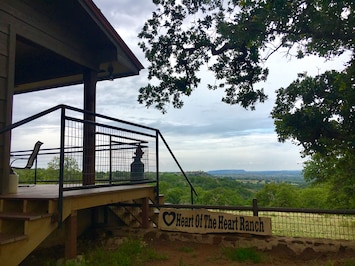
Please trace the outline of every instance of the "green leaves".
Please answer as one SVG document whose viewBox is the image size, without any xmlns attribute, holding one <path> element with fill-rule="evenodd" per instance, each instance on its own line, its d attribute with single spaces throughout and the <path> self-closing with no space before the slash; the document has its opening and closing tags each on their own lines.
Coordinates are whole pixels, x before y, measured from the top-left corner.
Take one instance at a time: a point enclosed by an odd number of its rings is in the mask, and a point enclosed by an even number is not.
<svg viewBox="0 0 355 266">
<path fill-rule="evenodd" d="M 355 199 L 354 195 L 355 191 L 355 154 L 349 150 L 332 156 L 324 156 L 318 153 L 314 154 L 309 161 L 306 162 L 303 172 L 306 180 L 318 184 L 324 184 L 329 187 L 329 194 L 328 201 L 331 206 L 341 209 L 351 209 L 355 208 Z"/>
<path fill-rule="evenodd" d="M 200 83 L 199 73 L 201 66 L 206 64 L 215 77 L 215 82 L 206 86 L 210 88 L 224 88 L 225 94 L 221 101 L 230 104 L 239 104 L 244 107 L 254 109 L 257 102 L 263 102 L 267 97 L 263 90 L 258 90 L 254 88 L 255 83 L 267 80 L 268 72 L 264 65 L 265 61 L 276 51 L 283 48 L 290 49 L 297 46 L 297 59 L 312 54 L 328 58 L 339 55 L 347 51 L 353 52 L 355 47 L 354 38 L 355 21 L 354 16 L 355 5 L 353 1 L 341 0 L 318 1 L 288 0 L 244 1 L 198 0 L 185 0 L 181 2 L 169 0 L 154 1 L 158 8 L 143 27 L 139 35 L 142 40 L 140 45 L 150 63 L 149 69 L 149 79 L 155 81 L 141 90 L 139 101 L 148 107 L 154 106 L 164 112 L 166 105 L 172 102 L 174 107 L 180 108 L 182 104 L 182 95 L 189 95 Z M 269 52 L 265 59 L 261 57 L 261 52 L 267 48 Z M 148 93 L 148 88 L 156 90 L 160 97 L 153 93 Z M 184 90 L 185 86 L 188 93 L 180 93 Z M 178 85 L 184 82 L 183 87 Z"/>
<path fill-rule="evenodd" d="M 151 19 L 146 22 L 139 36 L 143 40 L 139 44 L 151 64 L 148 68 L 149 78 L 153 82 L 140 90 L 139 101 L 148 107 L 153 106 L 165 112 L 165 107 L 171 103 L 179 109 L 182 105 L 182 95 L 188 96 L 200 83 L 201 79 L 198 75 L 202 65 L 206 64 L 210 65 L 209 69 L 214 73 L 218 87 L 225 87 L 226 95 L 222 101 L 232 104 L 240 104 L 246 108 L 266 99 L 266 96 L 262 90 L 254 90 L 253 85 L 261 80 L 265 80 L 268 72 L 258 64 L 261 62 L 258 39 L 265 34 L 259 34 L 265 27 L 251 23 L 238 15 L 235 10 L 236 2 L 230 2 L 227 6 L 221 1 L 182 1 L 182 4 L 178 4 L 173 1 L 160 1 L 158 6 Z M 226 8 L 233 13 L 232 17 L 226 14 Z M 214 86 L 215 81 L 213 85 L 209 84 L 208 87 Z"/>
<path fill-rule="evenodd" d="M 304 174 L 307 180 L 330 185 L 332 205 L 344 208 L 355 207 L 355 180 L 355 90 L 353 65 L 349 65 L 345 72 L 329 71 L 315 77 L 310 77 L 306 75 L 300 75 L 298 79 L 286 88 L 282 88 L 277 91 L 277 99 L 272 114 L 280 142 L 291 138 L 304 148 L 303 155 L 311 155 L 311 159 L 305 163 Z"/>
<path fill-rule="evenodd" d="M 210 72 L 214 75 L 215 79 L 207 88 L 224 90 L 223 102 L 233 105 L 238 104 L 245 108 L 255 109 L 256 103 L 266 101 L 267 96 L 263 90 L 254 88 L 255 84 L 267 80 L 268 70 L 264 64 L 277 50 L 284 49 L 290 57 L 295 50 L 295 58 L 302 58 L 309 55 L 317 55 L 331 60 L 346 52 L 350 54 L 350 59 L 343 71 L 332 71 L 313 77 L 302 74 L 288 86 L 277 90 L 277 98 L 272 114 L 280 142 L 290 139 L 302 146 L 304 155 L 317 155 L 328 158 L 344 173 L 348 167 L 351 171 L 351 176 L 355 176 L 355 170 L 341 163 L 343 158 L 351 162 L 355 152 L 355 37 L 355 2 L 351 0 L 313 0 L 309 1 L 299 0 L 229 1 L 217 0 L 186 0 L 180 1 L 163 0 L 155 1 L 157 9 L 145 24 L 139 36 L 142 41 L 140 45 L 150 63 L 148 70 L 151 83 L 141 89 L 138 101 L 148 107 L 153 106 L 164 112 L 170 103 L 177 108 L 183 107 L 183 96 L 189 96 L 200 84 L 199 71 L 203 65 L 207 65 Z M 326 161 L 321 160 L 318 167 L 325 167 Z M 326 176 L 334 176 L 329 169 Z M 352 186 L 346 190 L 354 191 Z"/>
<path fill-rule="evenodd" d="M 342 72 L 330 71 L 315 77 L 304 76 L 299 78 L 286 88 L 282 88 L 277 91 L 277 95 L 276 104 L 272 112 L 272 114 L 280 142 L 290 138 L 296 140 L 303 146 L 306 154 L 312 154 L 318 152 L 326 155 L 338 149 L 355 149 L 354 145 L 349 145 L 355 137 L 354 111 L 352 106 L 355 106 L 355 94 L 352 75 Z"/>
</svg>

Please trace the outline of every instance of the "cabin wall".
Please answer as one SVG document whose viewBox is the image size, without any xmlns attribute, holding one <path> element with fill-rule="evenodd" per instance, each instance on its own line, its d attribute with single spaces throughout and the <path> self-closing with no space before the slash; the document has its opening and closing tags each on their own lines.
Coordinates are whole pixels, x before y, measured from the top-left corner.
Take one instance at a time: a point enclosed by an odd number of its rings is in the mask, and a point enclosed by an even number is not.
<svg viewBox="0 0 355 266">
<path fill-rule="evenodd" d="M 36 2 L 25 0 L 14 0 L 8 1 L 4 0 L 0 0 L 0 9 L 3 9 L 7 15 L 6 20 L 16 28 L 16 33 L 21 36 L 62 56 L 74 62 L 92 69 L 96 69 L 98 65 L 97 60 L 97 54 L 95 48 L 89 46 L 84 37 L 82 32 L 86 31 L 80 24 L 80 27 L 71 20 L 69 14 L 58 15 L 62 11 L 55 8 L 54 4 L 62 1 L 40 1 Z M 75 1 L 64 1 L 68 6 Z"/>
</svg>

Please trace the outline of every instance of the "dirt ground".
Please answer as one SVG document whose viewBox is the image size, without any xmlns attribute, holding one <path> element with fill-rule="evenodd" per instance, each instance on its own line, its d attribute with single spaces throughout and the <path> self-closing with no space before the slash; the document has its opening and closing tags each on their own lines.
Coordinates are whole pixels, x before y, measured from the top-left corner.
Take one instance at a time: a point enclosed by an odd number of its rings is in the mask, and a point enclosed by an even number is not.
<svg viewBox="0 0 355 266">
<path fill-rule="evenodd" d="M 159 255 L 163 255 L 167 259 L 147 262 L 143 265 L 150 266 L 203 266 L 222 265 L 226 266 L 245 265 L 258 265 L 262 266 L 266 265 L 287 266 L 299 265 L 314 266 L 355 266 L 355 249 L 353 249 L 353 241 L 350 242 L 352 247 L 350 249 L 345 246 L 340 248 L 336 252 L 332 251 L 315 252 L 312 248 L 306 248 L 298 255 L 285 245 L 275 245 L 272 249 L 265 251 L 257 251 L 261 254 L 262 260 L 258 263 L 254 263 L 250 261 L 242 262 L 236 262 L 229 260 L 224 256 L 222 251 L 224 247 L 223 242 L 215 243 L 199 242 L 194 241 L 193 238 L 187 240 L 185 235 L 181 235 L 179 239 L 174 238 L 176 234 L 157 233 L 156 231 L 145 233 L 139 231 L 135 232 L 122 233 L 121 229 L 116 231 L 110 232 L 109 236 L 105 233 L 90 234 L 96 241 L 110 249 L 116 249 L 126 236 L 130 237 L 135 236 L 142 240 L 145 246 L 150 247 Z M 56 258 L 60 254 L 64 254 L 64 247 L 56 247 L 33 252 L 24 262 L 19 265 L 23 266 L 38 265 L 38 258 L 49 257 Z M 299 238 L 295 243 L 310 243 L 311 239 L 303 239 Z M 85 250 L 79 247 L 78 254 Z M 320 242 L 315 243 L 319 246 L 323 244 Z M 333 246 L 332 242 L 326 245 Z M 234 238 L 232 243 L 237 243 Z M 215 237 L 210 235 L 210 239 Z M 280 243 L 283 243 L 281 238 Z"/>
<path fill-rule="evenodd" d="M 336 253 L 332 252 L 326 253 L 315 253 L 310 250 L 300 255 L 291 254 L 289 251 L 280 247 L 266 252 L 261 252 L 262 256 L 262 262 L 256 263 L 250 262 L 234 262 L 226 259 L 222 254 L 222 247 L 219 245 L 197 243 L 181 241 L 158 240 L 154 240 L 149 243 L 158 252 L 167 256 L 167 260 L 150 262 L 145 264 L 147 266 L 152 266 L 167 265 L 178 266 L 182 265 L 187 266 L 202 266 L 223 265 L 227 266 L 242 265 L 278 265 L 282 266 L 305 265 L 319 266 L 324 265 L 328 266 L 343 265 L 349 266 L 351 265 L 355 265 L 355 253 L 349 252 L 340 252 Z"/>
</svg>

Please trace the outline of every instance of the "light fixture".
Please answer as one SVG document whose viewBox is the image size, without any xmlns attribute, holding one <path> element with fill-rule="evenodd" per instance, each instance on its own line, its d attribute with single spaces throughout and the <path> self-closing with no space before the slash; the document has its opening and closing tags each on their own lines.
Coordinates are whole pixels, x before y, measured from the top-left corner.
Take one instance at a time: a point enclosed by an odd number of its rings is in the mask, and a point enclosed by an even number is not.
<svg viewBox="0 0 355 266">
<path fill-rule="evenodd" d="M 109 65 L 108 69 L 107 70 L 109 74 L 109 78 L 112 82 L 114 80 L 113 75 L 113 70 L 114 70 L 112 65 Z"/>
</svg>

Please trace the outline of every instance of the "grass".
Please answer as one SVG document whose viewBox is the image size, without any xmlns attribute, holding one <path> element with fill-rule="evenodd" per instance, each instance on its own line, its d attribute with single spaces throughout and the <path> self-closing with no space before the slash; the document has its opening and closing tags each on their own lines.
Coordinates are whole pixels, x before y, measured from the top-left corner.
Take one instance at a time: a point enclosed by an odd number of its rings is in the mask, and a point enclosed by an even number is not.
<svg viewBox="0 0 355 266">
<path fill-rule="evenodd" d="M 346 259 L 346 260 L 342 262 L 339 264 L 340 263 L 335 263 L 332 261 L 331 260 L 327 262 L 326 266 L 333 266 L 337 265 L 346 266 L 354 266 L 355 264 L 355 260 L 353 259 Z"/>
<path fill-rule="evenodd" d="M 222 255 L 228 259 L 229 260 L 239 262 L 245 262 L 249 261 L 250 262 L 257 263 L 262 262 L 262 254 L 251 248 L 223 248 L 222 251 Z"/>
<path fill-rule="evenodd" d="M 179 263 L 178 265 L 181 266 L 185 266 L 187 265 L 183 262 L 183 258 L 181 257 L 180 256 Z"/>
<path fill-rule="evenodd" d="M 144 263 L 150 261 L 154 261 L 167 260 L 167 256 L 159 254 L 154 250 L 146 246 L 145 242 L 135 239 L 126 239 L 119 247 L 113 250 L 109 250 L 102 247 L 98 247 L 88 250 L 82 258 L 81 260 L 70 260 L 66 261 L 61 264 L 63 266 L 94 266 L 98 265 L 103 266 L 129 266 L 144 265 Z M 53 261 L 50 261 L 45 264 L 47 266 L 57 265 L 57 262 Z"/>
<path fill-rule="evenodd" d="M 277 213 L 277 216 L 272 218 L 273 233 L 274 235 L 319 238 L 339 239 L 348 240 L 355 240 L 354 216 L 324 214 L 304 213 Z"/>
<path fill-rule="evenodd" d="M 54 259 L 48 260 L 48 256 L 36 256 L 36 258 L 41 257 L 42 261 L 37 261 L 37 263 L 27 264 L 25 265 L 39 265 L 52 266 L 56 265 L 69 266 L 89 266 L 93 265 L 108 266 L 136 266 L 145 265 L 146 262 L 152 262 L 155 264 L 160 261 L 169 266 L 169 259 L 166 255 L 159 253 L 154 249 L 148 246 L 145 241 L 131 237 L 126 239 L 117 247 L 113 249 L 109 249 L 104 247 L 95 245 L 96 244 L 89 241 L 85 241 L 85 254 L 74 260 L 62 261 L 59 263 Z M 273 259 L 268 255 L 253 248 L 235 247 L 221 247 L 218 256 L 209 259 L 210 262 L 215 262 L 217 266 L 221 260 L 225 261 L 226 260 L 238 263 L 266 263 Z M 345 258 L 340 262 L 329 259 L 326 266 L 332 266 L 339 265 L 346 266 L 355 265 L 355 259 L 351 258 L 347 259 Z M 177 251 L 187 253 L 189 257 L 198 255 L 196 252 L 195 248 L 191 248 L 188 244 L 177 249 Z M 186 266 L 190 264 L 185 261 L 185 256 L 183 255 L 175 260 L 173 265 Z M 319 265 L 315 260 L 314 265 Z"/>
<path fill-rule="evenodd" d="M 184 246 L 178 249 L 181 251 L 187 253 L 192 253 L 194 251 L 193 248 Z"/>
<path fill-rule="evenodd" d="M 343 266 L 351 266 L 355 265 L 355 259 L 348 259 L 344 261 Z"/>
<path fill-rule="evenodd" d="M 279 236 L 299 237 L 320 238 L 342 240 L 355 240 L 355 215 L 349 215 L 325 214 L 294 212 L 266 212 L 259 211 L 259 217 L 270 217 L 272 221 L 272 234 Z M 240 215 L 253 216 L 252 212 L 248 211 L 224 211 L 224 212 L 236 215 Z"/>
</svg>

